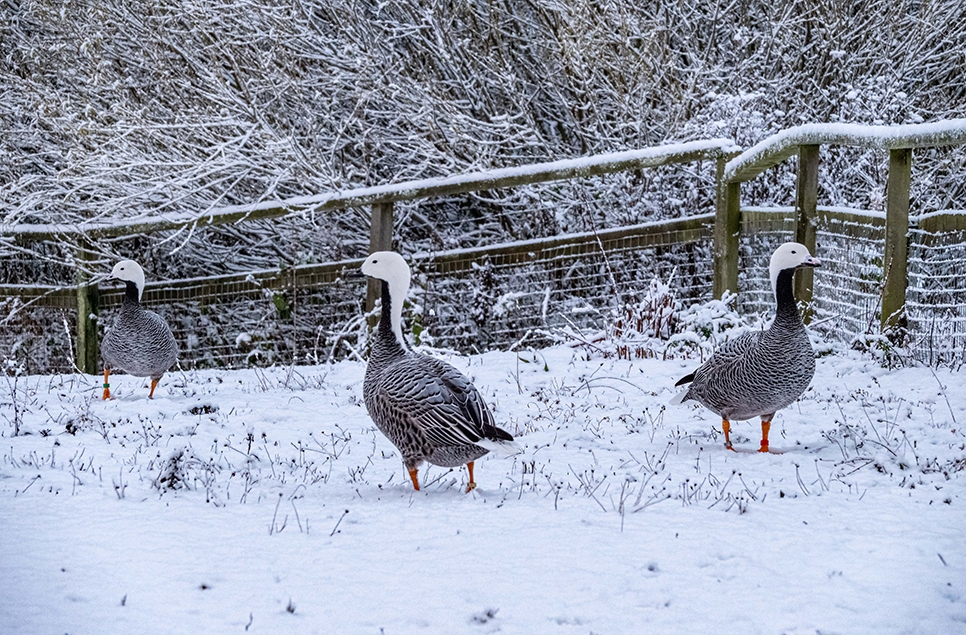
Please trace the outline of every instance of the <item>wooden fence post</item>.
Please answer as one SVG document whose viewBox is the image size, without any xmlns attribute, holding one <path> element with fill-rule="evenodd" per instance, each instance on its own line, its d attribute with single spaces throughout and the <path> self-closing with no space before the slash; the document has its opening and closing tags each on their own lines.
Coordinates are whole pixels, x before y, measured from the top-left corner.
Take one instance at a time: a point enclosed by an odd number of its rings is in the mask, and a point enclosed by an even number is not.
<svg viewBox="0 0 966 635">
<path fill-rule="evenodd" d="M 715 212 L 713 273 L 713 298 L 720 299 L 726 290 L 736 294 L 738 288 L 739 237 L 740 233 L 740 181 L 725 183 L 723 176 L 725 164 L 731 155 L 718 156 L 716 171 L 716 208 Z"/>
<path fill-rule="evenodd" d="M 799 160 L 796 193 L 796 218 L 795 241 L 804 245 L 815 256 L 816 241 L 818 173 L 820 145 L 802 145 L 799 149 Z M 805 323 L 810 322 L 813 312 L 812 306 L 813 292 L 813 269 L 803 268 L 797 272 L 795 282 L 795 296 L 798 301 L 804 303 L 803 318 Z"/>
<path fill-rule="evenodd" d="M 881 306 L 881 331 L 885 332 L 897 328 L 904 328 L 906 323 L 905 308 L 907 281 L 907 262 L 912 149 L 908 148 L 890 150 L 890 154 L 886 198 L 886 214 L 885 247 L 883 266 L 884 283 Z"/>
<path fill-rule="evenodd" d="M 393 234 L 393 203 L 391 202 L 373 204 L 371 208 L 371 221 L 369 253 L 391 250 Z M 381 286 L 379 282 L 370 278 L 368 282 L 365 310 L 367 314 L 371 312 L 381 294 Z M 373 327 L 378 320 L 378 315 L 370 320 L 370 327 Z"/>
<path fill-rule="evenodd" d="M 97 284 L 90 284 L 91 274 L 84 270 L 84 264 L 95 260 L 92 246 L 86 239 L 82 239 L 76 247 L 75 258 L 77 262 L 77 268 L 75 273 L 77 301 L 77 340 L 76 363 L 77 367 L 81 372 L 89 374 L 97 374 L 99 353 L 97 327 L 97 323 L 99 307 L 99 292 Z"/>
</svg>

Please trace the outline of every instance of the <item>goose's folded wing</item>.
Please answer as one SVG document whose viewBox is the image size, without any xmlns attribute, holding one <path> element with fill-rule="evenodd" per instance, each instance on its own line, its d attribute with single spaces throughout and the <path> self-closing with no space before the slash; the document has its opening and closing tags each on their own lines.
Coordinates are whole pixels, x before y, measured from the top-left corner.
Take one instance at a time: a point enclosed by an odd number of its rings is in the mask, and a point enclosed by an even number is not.
<svg viewBox="0 0 966 635">
<path fill-rule="evenodd" d="M 723 368 L 736 361 L 746 356 L 758 343 L 761 337 L 761 332 L 757 331 L 742 334 L 738 337 L 724 343 L 715 350 L 712 357 L 696 371 L 695 375 L 703 374 L 702 371 L 706 371 L 712 368 Z"/>
<path fill-rule="evenodd" d="M 458 446 L 475 444 L 485 436 L 485 429 L 493 425 L 493 418 L 481 396 L 468 378 L 447 363 L 420 355 L 395 365 L 382 381 L 379 392 L 394 411 L 407 419 L 421 431 L 430 443 L 437 446 Z"/>
</svg>

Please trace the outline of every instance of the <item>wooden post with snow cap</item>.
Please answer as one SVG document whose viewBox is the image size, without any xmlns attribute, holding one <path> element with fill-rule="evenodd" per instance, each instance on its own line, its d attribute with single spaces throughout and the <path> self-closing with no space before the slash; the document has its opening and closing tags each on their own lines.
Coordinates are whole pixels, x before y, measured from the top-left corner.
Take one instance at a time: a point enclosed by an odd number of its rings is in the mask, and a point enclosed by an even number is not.
<svg viewBox="0 0 966 635">
<path fill-rule="evenodd" d="M 885 252 L 883 262 L 883 272 L 884 284 L 881 305 L 881 331 L 898 335 L 897 331 L 906 325 L 905 307 L 907 280 L 907 261 L 912 148 L 890 149 L 890 154 L 886 198 Z"/>
<path fill-rule="evenodd" d="M 800 145 L 799 150 L 799 160 L 796 193 L 796 218 L 795 241 L 804 245 L 812 255 L 816 255 L 817 192 L 818 188 L 818 171 L 820 151 L 820 145 Z M 804 323 L 810 322 L 812 314 L 813 284 L 813 270 L 809 267 L 805 267 L 796 272 L 794 292 L 796 299 L 805 305 L 802 315 Z"/>
<path fill-rule="evenodd" d="M 723 179 L 726 162 L 735 154 L 726 154 L 717 157 L 716 180 L 716 204 L 713 255 L 713 298 L 720 299 L 726 290 L 736 294 L 738 287 L 739 244 L 740 224 L 740 181 L 727 182 Z"/>
<path fill-rule="evenodd" d="M 371 208 L 371 221 L 369 254 L 379 251 L 387 251 L 392 249 L 393 229 L 393 201 L 373 204 Z M 368 281 L 365 309 L 367 314 L 372 311 L 381 293 L 381 287 L 379 281 L 371 278 Z M 378 316 L 374 316 L 370 321 L 370 327 L 374 327 L 378 320 Z"/>
<path fill-rule="evenodd" d="M 76 290 L 77 308 L 77 337 L 76 366 L 82 372 L 89 374 L 98 374 L 98 348 L 97 319 L 99 307 L 99 292 L 97 284 L 90 284 L 91 276 L 90 271 L 86 270 L 86 265 L 94 260 L 93 247 L 86 238 L 79 241 L 75 253 L 76 269 L 75 276 L 77 284 Z"/>
</svg>

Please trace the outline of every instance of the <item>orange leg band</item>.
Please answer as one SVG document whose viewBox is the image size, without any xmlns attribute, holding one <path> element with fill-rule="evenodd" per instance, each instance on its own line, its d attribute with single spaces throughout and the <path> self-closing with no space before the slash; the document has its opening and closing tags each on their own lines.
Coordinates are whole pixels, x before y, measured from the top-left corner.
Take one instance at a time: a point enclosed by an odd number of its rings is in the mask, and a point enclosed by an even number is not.
<svg viewBox="0 0 966 635">
<path fill-rule="evenodd" d="M 762 431 L 762 435 L 761 444 L 759 452 L 769 452 L 769 442 L 768 438 L 770 429 L 770 421 L 762 421 L 761 425 Z"/>
<path fill-rule="evenodd" d="M 734 450 L 730 439 L 730 422 L 727 420 L 723 420 L 722 424 L 722 428 L 724 433 L 725 439 L 725 448 Z"/>
</svg>

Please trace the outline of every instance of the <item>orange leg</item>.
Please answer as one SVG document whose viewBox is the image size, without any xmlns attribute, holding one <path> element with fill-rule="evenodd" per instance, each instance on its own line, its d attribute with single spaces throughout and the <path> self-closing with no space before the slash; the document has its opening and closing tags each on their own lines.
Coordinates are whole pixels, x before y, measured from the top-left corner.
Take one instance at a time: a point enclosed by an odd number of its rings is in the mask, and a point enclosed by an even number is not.
<svg viewBox="0 0 966 635">
<path fill-rule="evenodd" d="M 468 493 L 474 489 L 475 489 L 477 485 L 474 480 L 474 462 L 470 460 L 467 464 L 469 475 L 469 482 L 467 486 L 466 493 Z"/>
<path fill-rule="evenodd" d="M 152 377 L 151 384 L 151 388 L 149 394 L 149 399 L 153 399 L 153 394 L 157 385 L 158 385 L 159 381 L 158 379 L 153 379 Z"/>
<path fill-rule="evenodd" d="M 732 444 L 730 440 L 730 422 L 725 419 L 722 423 L 722 428 L 724 433 L 725 439 L 725 448 L 734 451 Z"/>
<path fill-rule="evenodd" d="M 413 484 L 415 491 L 419 491 L 420 489 L 417 476 L 417 468 L 413 468 L 408 470 L 409 475 Z"/>
<path fill-rule="evenodd" d="M 110 369 L 105 366 L 104 371 L 103 394 L 102 399 L 106 400 L 111 398 L 110 389 L 109 379 Z"/>
<path fill-rule="evenodd" d="M 761 444 L 759 452 L 769 452 L 769 442 L 768 437 L 770 429 L 770 421 L 764 421 L 761 422 L 762 434 Z"/>
</svg>

